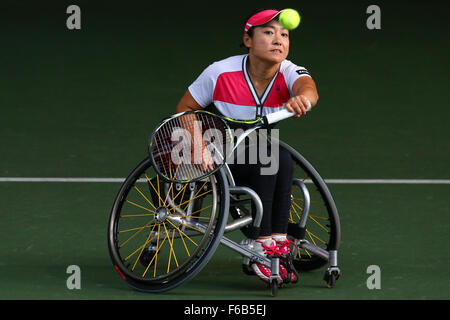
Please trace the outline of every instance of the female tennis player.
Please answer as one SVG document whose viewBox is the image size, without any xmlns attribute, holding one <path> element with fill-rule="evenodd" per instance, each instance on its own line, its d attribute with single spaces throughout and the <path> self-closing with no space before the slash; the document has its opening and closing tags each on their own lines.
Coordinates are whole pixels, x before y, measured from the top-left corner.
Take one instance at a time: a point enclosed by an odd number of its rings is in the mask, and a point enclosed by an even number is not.
<svg viewBox="0 0 450 320">
<path fill-rule="evenodd" d="M 285 108 L 291 112 L 295 112 L 294 119 L 305 115 L 308 110 L 317 104 L 318 95 L 315 83 L 307 70 L 287 60 L 290 43 L 290 31 L 282 27 L 277 18 L 282 10 L 265 9 L 256 11 L 247 18 L 244 27 L 243 44 L 248 50 L 247 54 L 233 56 L 210 64 L 189 87 L 177 105 L 177 112 L 209 108 L 227 117 L 244 120 L 254 119 Z M 290 251 L 290 241 L 286 238 L 287 232 L 293 175 L 293 162 L 287 149 L 279 148 L 278 171 L 271 175 L 261 175 L 262 165 L 258 158 L 258 163 L 231 164 L 230 168 L 238 185 L 244 185 L 253 189 L 262 200 L 263 208 L 260 236 L 255 242 L 254 248 L 262 253 L 288 256 Z M 270 269 L 254 262 L 251 267 L 256 275 L 264 281 L 268 282 L 271 275 Z M 281 280 L 285 282 L 295 281 L 298 274 L 289 271 L 287 265 L 280 265 Z"/>
</svg>

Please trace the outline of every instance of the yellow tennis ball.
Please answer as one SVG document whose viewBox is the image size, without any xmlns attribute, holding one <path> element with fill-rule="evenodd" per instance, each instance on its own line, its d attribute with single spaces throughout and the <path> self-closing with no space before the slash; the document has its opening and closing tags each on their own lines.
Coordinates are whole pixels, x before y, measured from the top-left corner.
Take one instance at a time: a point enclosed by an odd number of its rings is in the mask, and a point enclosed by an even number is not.
<svg viewBox="0 0 450 320">
<path fill-rule="evenodd" d="M 281 25 L 285 28 L 289 30 L 292 30 L 298 27 L 300 23 L 301 19 L 300 15 L 299 15 L 298 11 L 297 11 L 293 9 L 285 9 L 280 13 L 279 17 L 279 21 Z"/>
</svg>

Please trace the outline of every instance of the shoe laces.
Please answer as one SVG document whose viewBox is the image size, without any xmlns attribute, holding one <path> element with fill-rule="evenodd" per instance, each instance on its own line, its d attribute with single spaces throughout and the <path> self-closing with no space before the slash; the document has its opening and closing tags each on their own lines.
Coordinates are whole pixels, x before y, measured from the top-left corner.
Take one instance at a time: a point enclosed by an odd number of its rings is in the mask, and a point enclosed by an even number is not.
<svg viewBox="0 0 450 320">
<path fill-rule="evenodd" d="M 276 243 L 277 242 L 273 242 L 269 245 L 266 245 L 264 242 L 260 241 L 258 241 L 261 245 L 264 250 L 264 253 L 267 255 L 272 255 L 281 256 L 282 253 L 280 251 Z"/>
<path fill-rule="evenodd" d="M 280 253 L 285 254 L 290 253 L 290 244 L 293 244 L 297 249 L 298 252 L 298 247 L 295 242 L 288 239 L 285 240 L 280 241 L 276 241 L 277 249 Z"/>
</svg>

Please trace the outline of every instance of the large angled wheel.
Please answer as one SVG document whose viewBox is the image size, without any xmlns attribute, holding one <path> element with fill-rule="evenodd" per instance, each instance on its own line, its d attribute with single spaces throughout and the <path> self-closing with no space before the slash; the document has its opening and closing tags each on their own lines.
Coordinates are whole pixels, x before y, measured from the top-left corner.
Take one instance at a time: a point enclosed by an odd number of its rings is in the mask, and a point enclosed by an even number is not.
<svg viewBox="0 0 450 320">
<path fill-rule="evenodd" d="M 214 175 L 196 182 L 184 184 L 169 183 L 162 180 L 156 173 L 148 157 L 135 168 L 122 185 L 116 197 L 110 216 L 108 231 L 108 244 L 110 254 L 114 267 L 121 277 L 133 288 L 147 292 L 162 292 L 175 288 L 194 276 L 205 266 L 220 242 L 226 222 L 228 210 L 228 188 L 222 169 Z"/>
<path fill-rule="evenodd" d="M 320 248 L 328 252 L 333 251 L 338 249 L 340 242 L 340 224 L 338 212 L 333 198 L 326 184 L 322 178 L 312 165 L 299 153 L 294 149 L 280 140 L 280 145 L 289 150 L 294 161 L 294 180 L 292 191 L 288 235 L 295 240 L 307 241 L 312 246 Z M 330 262 L 308 250 L 301 248 L 297 253 L 293 262 L 298 271 L 308 271 L 317 269 L 329 263 Z M 307 210 L 307 218 L 305 228 L 299 230 L 299 223 Z"/>
<path fill-rule="evenodd" d="M 284 142 L 280 141 L 280 145 L 289 151 L 294 162 L 294 180 L 292 188 L 290 213 L 289 220 L 288 236 L 293 240 L 300 244 L 300 240 L 308 243 L 312 246 L 320 248 L 324 251 L 337 250 L 339 246 L 340 238 L 340 224 L 338 212 L 333 198 L 326 184 L 314 167 L 299 153 L 294 149 Z M 296 254 L 293 263 L 295 267 L 298 271 L 308 271 L 320 268 L 328 263 L 328 261 L 309 250 L 301 248 Z M 230 215 L 235 219 L 255 214 L 255 209 L 249 196 L 231 196 Z M 299 229 L 299 223 L 306 209 L 308 212 L 308 216 L 304 229 Z M 251 237 L 250 228 L 247 226 L 240 229 L 246 237 Z"/>
</svg>

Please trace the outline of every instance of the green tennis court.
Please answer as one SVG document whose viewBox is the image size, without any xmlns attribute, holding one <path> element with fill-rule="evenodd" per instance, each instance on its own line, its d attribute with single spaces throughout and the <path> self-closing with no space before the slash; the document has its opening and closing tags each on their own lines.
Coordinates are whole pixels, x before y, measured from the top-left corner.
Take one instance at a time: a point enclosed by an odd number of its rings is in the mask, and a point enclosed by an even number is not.
<svg viewBox="0 0 450 320">
<path fill-rule="evenodd" d="M 255 7 L 274 7 L 272 2 L 229 2 L 219 9 L 200 3 L 174 5 L 169 3 L 152 5 L 145 1 L 131 0 L 126 3 L 77 1 L 81 11 L 81 30 L 68 30 L 66 25 L 68 1 L 45 1 L 30 5 L 4 0 L 0 5 L 1 18 L 0 127 L 0 279 L 0 299 L 144 299 L 148 300 L 211 299 L 274 299 L 261 281 L 242 272 L 240 255 L 221 245 L 209 263 L 194 279 L 167 293 L 147 294 L 131 290 L 115 271 L 108 255 L 107 230 L 109 214 L 120 183 L 101 179 L 124 178 L 146 155 L 146 142 L 153 128 L 162 118 L 175 112 L 175 106 L 187 87 L 205 67 L 214 61 L 243 52 L 240 48 L 242 19 Z M 280 290 L 277 300 L 446 299 L 450 297 L 449 255 L 450 229 L 450 149 L 448 76 L 449 72 L 448 4 L 441 1 L 380 1 L 381 30 L 369 30 L 366 26 L 368 1 L 321 1 L 299 5 L 296 1 L 280 1 L 275 6 L 298 8 L 302 15 L 302 24 L 291 36 L 291 51 L 289 59 L 308 68 L 316 81 L 320 97 L 318 108 L 302 119 L 285 121 L 279 125 L 281 138 L 302 153 L 328 181 L 340 214 L 342 238 L 338 259 L 342 274 L 334 289 L 328 289 L 322 279 L 324 269 L 300 274 L 299 283 Z M 72 265 L 80 266 L 81 289 L 68 290 L 66 269 Z M 380 289 L 369 289 L 367 268 L 374 265 L 380 267 Z M 48 182 L 42 178 L 96 178 L 92 180 Z M 238 241 L 243 237 L 239 230 L 229 236 Z M 171 20 L 180 22 L 174 25 L 164 13 L 171 9 Z"/>
</svg>

